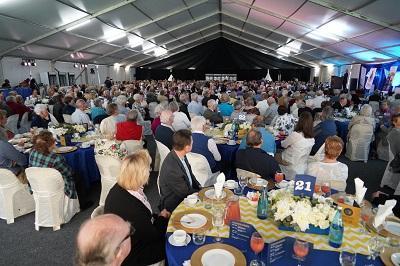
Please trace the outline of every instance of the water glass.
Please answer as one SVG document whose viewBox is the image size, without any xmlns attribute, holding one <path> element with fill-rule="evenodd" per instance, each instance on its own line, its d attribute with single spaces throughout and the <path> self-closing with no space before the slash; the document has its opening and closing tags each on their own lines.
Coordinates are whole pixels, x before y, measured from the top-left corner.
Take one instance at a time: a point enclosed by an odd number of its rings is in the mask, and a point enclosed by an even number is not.
<svg viewBox="0 0 400 266">
<path fill-rule="evenodd" d="M 243 194 L 243 190 L 242 190 L 241 186 L 237 185 L 239 186 L 235 186 L 234 190 L 234 194 L 237 195 L 242 195 Z"/>
<path fill-rule="evenodd" d="M 380 237 L 372 237 L 368 242 L 368 249 L 370 254 L 368 257 L 369 261 L 372 257 L 372 260 L 375 260 L 377 256 L 378 257 L 384 246 L 384 243 Z"/>
<path fill-rule="evenodd" d="M 217 236 L 215 239 L 216 242 L 222 242 L 222 240 L 219 234 L 219 228 L 224 225 L 225 208 L 222 206 L 217 205 L 213 205 L 212 210 L 212 222 L 214 227 L 215 225 L 217 232 Z"/>
<path fill-rule="evenodd" d="M 358 254 L 347 251 L 342 251 L 340 252 L 339 261 L 341 266 L 355 266 L 356 264 L 356 259 L 357 255 Z"/>
<path fill-rule="evenodd" d="M 193 242 L 196 245 L 202 245 L 204 244 L 206 239 L 206 235 L 205 235 L 204 231 L 196 231 L 198 232 L 194 232 L 192 236 Z"/>
<path fill-rule="evenodd" d="M 239 176 L 239 184 L 242 190 L 242 194 L 244 189 L 246 187 L 248 182 L 248 178 L 243 176 Z"/>
<path fill-rule="evenodd" d="M 203 202 L 204 208 L 207 209 L 211 209 L 212 207 L 212 201 L 210 199 L 206 199 L 204 196 Z"/>
</svg>

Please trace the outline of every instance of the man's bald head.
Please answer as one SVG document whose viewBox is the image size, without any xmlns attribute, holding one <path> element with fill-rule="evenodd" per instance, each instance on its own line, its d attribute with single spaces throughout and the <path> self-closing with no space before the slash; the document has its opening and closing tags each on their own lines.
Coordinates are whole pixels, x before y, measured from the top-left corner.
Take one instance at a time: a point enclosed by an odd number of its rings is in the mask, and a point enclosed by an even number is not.
<svg viewBox="0 0 400 266">
<path fill-rule="evenodd" d="M 77 244 L 76 265 L 120 265 L 129 253 L 131 248 L 131 243 L 129 237 L 124 240 L 124 238 L 128 236 L 130 232 L 130 225 L 117 215 L 111 214 L 104 214 L 106 215 L 101 215 L 89 220 L 82 224 L 77 236 Z"/>
</svg>

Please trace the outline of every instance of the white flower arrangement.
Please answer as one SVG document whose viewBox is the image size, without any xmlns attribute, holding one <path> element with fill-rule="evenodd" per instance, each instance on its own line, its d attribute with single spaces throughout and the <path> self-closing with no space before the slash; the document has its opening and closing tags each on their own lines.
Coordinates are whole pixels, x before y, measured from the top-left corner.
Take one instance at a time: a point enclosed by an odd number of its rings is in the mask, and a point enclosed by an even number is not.
<svg viewBox="0 0 400 266">
<path fill-rule="evenodd" d="M 74 130 L 78 133 L 82 133 L 86 132 L 86 128 L 82 125 L 80 124 L 76 124 L 78 125 L 73 125 Z"/>
<path fill-rule="evenodd" d="M 60 127 L 58 128 L 52 128 L 50 129 L 49 127 L 49 131 L 53 133 L 53 135 L 56 135 L 58 137 L 65 135 L 68 131 L 68 129 Z"/>
<path fill-rule="evenodd" d="M 310 228 L 310 225 L 324 229 L 328 228 L 333 219 L 337 209 L 332 205 L 330 201 L 322 197 L 315 195 L 314 199 L 307 198 L 303 198 L 293 195 L 293 190 L 289 189 L 281 189 L 269 192 L 270 210 L 273 220 L 286 226 L 292 227 L 295 229 L 303 232 Z"/>
</svg>

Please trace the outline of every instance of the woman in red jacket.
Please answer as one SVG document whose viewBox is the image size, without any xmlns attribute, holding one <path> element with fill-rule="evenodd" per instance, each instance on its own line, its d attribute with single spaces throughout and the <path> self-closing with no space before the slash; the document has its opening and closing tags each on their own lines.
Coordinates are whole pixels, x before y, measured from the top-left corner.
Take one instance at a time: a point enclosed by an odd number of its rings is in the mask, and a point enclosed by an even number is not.
<svg viewBox="0 0 400 266">
<path fill-rule="evenodd" d="M 127 116 L 127 120 L 124 122 L 117 123 L 116 128 L 116 139 L 121 141 L 128 140 L 141 140 L 142 138 L 143 127 L 142 126 L 137 124 L 138 112 L 135 108 L 134 110 L 132 110 L 128 111 Z"/>
</svg>

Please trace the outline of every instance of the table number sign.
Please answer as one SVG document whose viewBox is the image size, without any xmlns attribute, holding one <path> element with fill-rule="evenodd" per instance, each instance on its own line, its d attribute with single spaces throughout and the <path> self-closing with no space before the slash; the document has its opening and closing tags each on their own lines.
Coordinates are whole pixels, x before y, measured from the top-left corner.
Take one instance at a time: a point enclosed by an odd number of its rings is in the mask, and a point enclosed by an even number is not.
<svg viewBox="0 0 400 266">
<path fill-rule="evenodd" d="M 297 175 L 295 176 L 294 189 L 294 196 L 299 196 L 304 197 L 306 196 L 312 198 L 314 191 L 316 181 L 316 177 L 308 175 Z"/>
<path fill-rule="evenodd" d="M 245 241 L 248 243 L 249 243 L 252 235 L 256 230 L 253 225 L 247 223 L 236 221 L 231 221 L 230 224 L 230 238 L 235 239 L 241 241 Z"/>
</svg>

